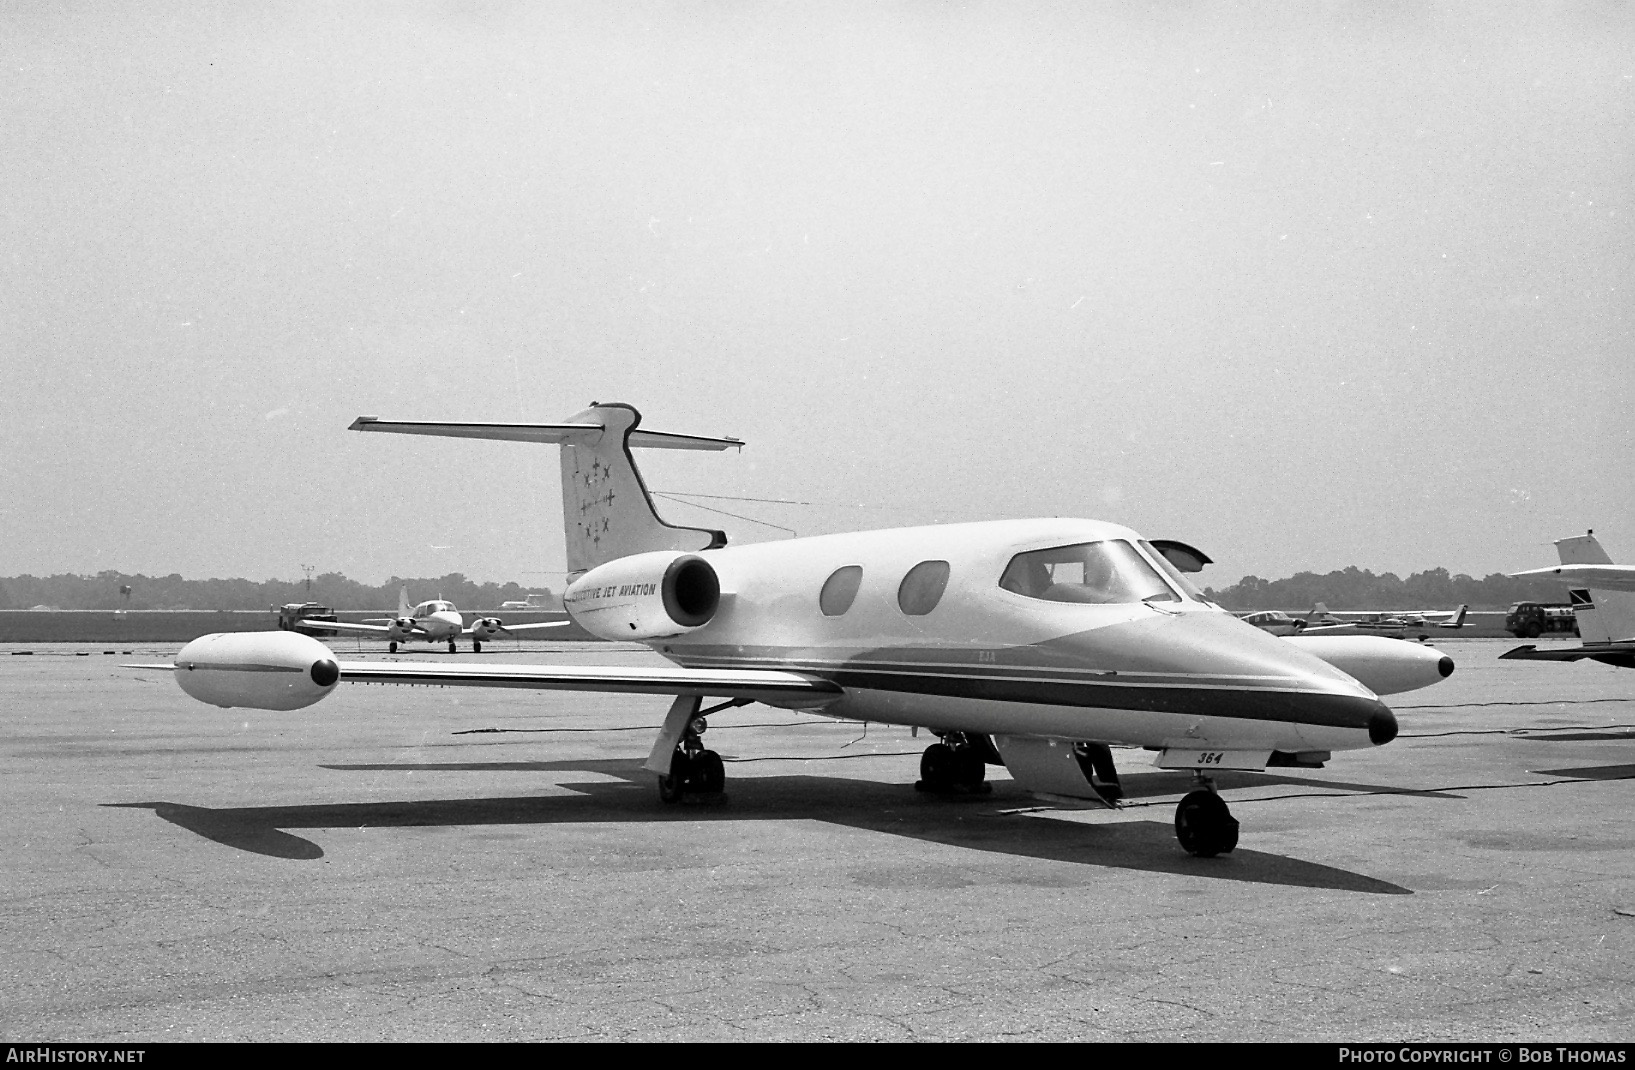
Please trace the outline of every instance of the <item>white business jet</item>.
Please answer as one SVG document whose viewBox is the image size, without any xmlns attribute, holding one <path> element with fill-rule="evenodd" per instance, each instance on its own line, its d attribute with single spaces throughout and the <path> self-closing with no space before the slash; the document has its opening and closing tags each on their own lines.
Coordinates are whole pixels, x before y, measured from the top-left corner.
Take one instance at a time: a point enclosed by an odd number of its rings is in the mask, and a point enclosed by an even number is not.
<svg viewBox="0 0 1635 1070">
<path fill-rule="evenodd" d="M 341 661 L 317 639 L 288 632 L 211 635 L 187 644 L 169 667 L 185 692 L 215 706 L 291 710 L 317 703 L 343 682 L 584 690 L 674 696 L 646 763 L 667 802 L 724 789 L 723 761 L 702 744 L 706 713 L 756 702 L 850 720 L 926 728 L 940 738 L 921 756 L 919 789 L 950 794 L 986 791 L 986 766 L 1003 764 L 1021 787 L 1048 798 L 1112 806 L 1122 793 L 1110 745 L 1147 748 L 1160 768 L 1193 771 L 1196 785 L 1178 804 L 1174 825 L 1183 848 L 1202 857 L 1233 850 L 1239 829 L 1211 779 L 1216 771 L 1319 766 L 1335 751 L 1384 745 L 1397 735 L 1397 721 L 1378 696 L 1433 684 L 1453 671 L 1453 661 L 1433 650 L 1378 636 L 1274 638 L 1206 600 L 1182 572 L 1208 559 L 1180 543 L 1150 543 L 1127 527 L 1084 519 L 1030 519 L 839 534 L 729 547 L 722 532 L 669 525 L 657 516 L 630 448 L 727 449 L 741 442 L 646 432 L 631 405 L 595 404 L 562 425 L 411 423 L 359 417 L 353 430 L 560 444 L 569 581 L 563 602 L 572 619 L 601 638 L 644 642 L 672 664 L 664 669 Z"/>
<path fill-rule="evenodd" d="M 498 617 L 480 618 L 467 628 L 462 615 L 451 602 L 440 599 L 427 600 L 411 608 L 406 587 L 400 589 L 398 612 L 395 617 L 360 623 L 337 621 L 296 621 L 295 629 L 322 632 L 338 632 L 379 636 L 387 639 L 389 652 L 396 653 L 401 642 L 419 640 L 431 643 L 447 643 L 449 653 L 457 653 L 456 638 L 471 637 L 473 652 L 481 652 L 483 642 L 501 635 L 511 635 L 565 626 L 568 621 L 558 621 L 507 625 Z"/>
<path fill-rule="evenodd" d="M 1584 535 L 1556 541 L 1561 566 L 1517 572 L 1510 576 L 1554 576 L 1570 585 L 1569 596 L 1583 646 L 1566 648 L 1540 648 L 1531 644 L 1500 654 L 1501 659 L 1571 661 L 1588 659 L 1619 667 L 1635 668 L 1635 565 L 1614 565 L 1591 531 Z"/>
</svg>

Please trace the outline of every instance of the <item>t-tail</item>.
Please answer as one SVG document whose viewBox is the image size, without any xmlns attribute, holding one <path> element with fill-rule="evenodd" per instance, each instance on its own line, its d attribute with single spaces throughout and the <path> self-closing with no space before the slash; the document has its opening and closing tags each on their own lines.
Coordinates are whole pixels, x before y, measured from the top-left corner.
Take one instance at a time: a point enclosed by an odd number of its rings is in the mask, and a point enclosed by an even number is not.
<svg viewBox="0 0 1635 1070">
<path fill-rule="evenodd" d="M 639 430 L 641 415 L 634 407 L 623 403 L 597 404 L 559 424 L 519 424 L 388 421 L 369 416 L 359 417 L 349 429 L 462 438 L 560 444 L 565 543 L 569 578 L 614 559 L 654 550 L 694 551 L 717 548 L 727 543 L 722 531 L 673 525 L 661 519 L 631 454 L 632 447 L 701 450 L 741 449 L 742 441 Z"/>
<path fill-rule="evenodd" d="M 1592 644 L 1625 641 L 1635 638 L 1635 593 L 1591 587 L 1573 589 L 1569 593 L 1580 637 L 1585 644 Z M 1611 558 L 1591 533 L 1555 541 L 1561 565 L 1612 565 Z"/>
</svg>

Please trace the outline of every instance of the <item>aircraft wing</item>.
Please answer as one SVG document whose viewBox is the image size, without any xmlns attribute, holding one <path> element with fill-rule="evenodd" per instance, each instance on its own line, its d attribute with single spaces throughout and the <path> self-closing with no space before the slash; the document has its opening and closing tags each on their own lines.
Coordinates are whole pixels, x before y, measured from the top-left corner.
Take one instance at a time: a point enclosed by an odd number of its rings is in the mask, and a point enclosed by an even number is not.
<svg viewBox="0 0 1635 1070">
<path fill-rule="evenodd" d="M 1309 623 L 1297 633 L 1303 635 L 1342 634 L 1360 634 L 1362 630 L 1358 626 L 1356 622 L 1336 622 L 1317 622 Z"/>
<path fill-rule="evenodd" d="M 1498 656 L 1502 660 L 1574 661 L 1590 657 L 1590 652 L 1581 647 L 1557 649 L 1540 649 L 1533 645 L 1527 645 L 1510 650 Z"/>
<path fill-rule="evenodd" d="M 1584 646 L 1562 649 L 1540 649 L 1532 645 L 1515 648 L 1500 655 L 1500 659 L 1554 661 L 1575 661 L 1587 659 L 1607 664 L 1629 668 L 1635 667 L 1635 639 L 1592 646 Z"/>
<path fill-rule="evenodd" d="M 387 625 L 348 622 L 322 621 L 304 619 L 295 622 L 295 627 L 300 630 L 348 632 L 375 634 L 384 634 L 390 630 Z"/>
<path fill-rule="evenodd" d="M 790 707 L 821 706 L 843 693 L 838 685 L 815 676 L 776 670 L 724 670 L 671 667 L 646 669 L 591 666 L 489 665 L 454 662 L 339 662 L 340 680 L 347 682 L 496 687 L 678 696 L 691 695 L 739 698 Z"/>
<path fill-rule="evenodd" d="M 511 634 L 569 626 L 571 622 L 567 620 L 560 621 L 540 622 L 521 624 L 502 625 L 497 631 L 504 634 Z M 477 630 L 468 626 L 462 634 L 467 636 L 477 634 Z"/>
<path fill-rule="evenodd" d="M 1576 586 L 1592 589 L 1635 592 L 1635 565 L 1583 564 L 1573 564 L 1531 570 L 1510 574 L 1511 577 L 1553 576 Z"/>
</svg>

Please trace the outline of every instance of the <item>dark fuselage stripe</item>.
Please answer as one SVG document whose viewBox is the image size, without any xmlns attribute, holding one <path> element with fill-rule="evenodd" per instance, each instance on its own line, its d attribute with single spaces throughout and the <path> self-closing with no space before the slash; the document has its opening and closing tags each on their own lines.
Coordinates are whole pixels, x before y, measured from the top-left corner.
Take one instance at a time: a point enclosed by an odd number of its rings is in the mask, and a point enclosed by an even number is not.
<svg viewBox="0 0 1635 1070">
<path fill-rule="evenodd" d="M 785 665 L 784 669 L 820 676 L 846 688 L 1029 704 L 1126 710 L 1367 730 L 1369 720 L 1383 709 L 1377 699 L 1307 690 L 1244 687 L 1121 683 L 1102 677 L 1065 680 L 992 676 L 988 672 L 965 674 L 946 671 L 884 671 L 856 666 L 839 668 Z"/>
</svg>

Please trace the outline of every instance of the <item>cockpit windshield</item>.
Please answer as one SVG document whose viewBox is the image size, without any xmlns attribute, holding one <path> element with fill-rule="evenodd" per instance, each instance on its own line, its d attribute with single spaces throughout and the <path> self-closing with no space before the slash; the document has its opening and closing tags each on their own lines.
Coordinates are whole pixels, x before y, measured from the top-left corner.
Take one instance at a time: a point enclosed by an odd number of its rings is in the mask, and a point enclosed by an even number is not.
<svg viewBox="0 0 1635 1070">
<path fill-rule="evenodd" d="M 1047 601 L 1105 604 L 1181 601 L 1180 596 L 1130 543 L 1120 540 L 1107 540 L 1027 552 L 1014 556 L 1000 580 L 1002 589 Z"/>
</svg>

